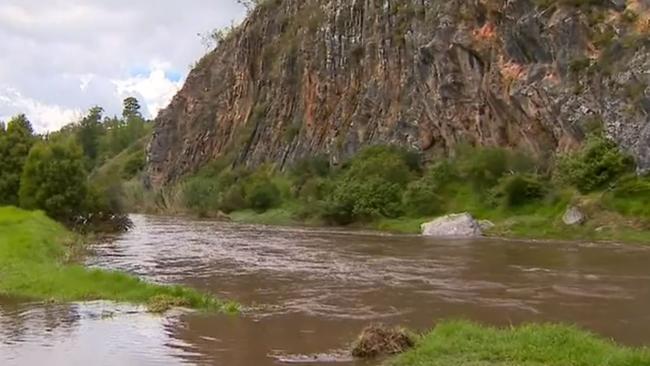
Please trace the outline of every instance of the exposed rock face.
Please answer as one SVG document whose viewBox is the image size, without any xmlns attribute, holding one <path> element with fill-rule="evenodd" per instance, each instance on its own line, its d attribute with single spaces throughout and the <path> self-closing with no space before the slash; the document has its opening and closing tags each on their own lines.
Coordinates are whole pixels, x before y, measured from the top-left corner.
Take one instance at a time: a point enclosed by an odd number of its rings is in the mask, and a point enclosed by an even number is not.
<svg viewBox="0 0 650 366">
<path fill-rule="evenodd" d="M 426 236 L 448 238 L 471 238 L 480 237 L 483 235 L 480 224 L 468 213 L 463 213 L 461 214 L 454 214 L 441 217 L 428 223 L 422 224 L 422 234 Z"/>
<path fill-rule="evenodd" d="M 650 47 L 647 40 L 650 0 L 604 1 L 602 6 L 555 6 L 540 8 L 535 0 L 267 0 L 213 52 L 200 60 L 171 104 L 159 114 L 149 152 L 149 177 L 154 186 L 164 185 L 220 156 L 233 156 L 235 164 L 253 166 L 270 160 L 282 167 L 298 159 L 317 154 L 327 154 L 335 164 L 367 144 L 394 143 L 418 149 L 428 154 L 449 153 L 458 142 L 525 148 L 539 155 L 565 151 L 580 143 L 590 122 L 601 119 L 608 134 L 635 157 L 641 170 L 650 169 Z"/>
</svg>

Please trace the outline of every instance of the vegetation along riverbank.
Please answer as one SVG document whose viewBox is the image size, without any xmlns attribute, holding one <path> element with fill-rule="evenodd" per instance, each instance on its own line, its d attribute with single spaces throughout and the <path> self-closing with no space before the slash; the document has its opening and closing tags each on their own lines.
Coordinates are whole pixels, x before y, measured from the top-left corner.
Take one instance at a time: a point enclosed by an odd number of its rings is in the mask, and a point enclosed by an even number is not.
<svg viewBox="0 0 650 366">
<path fill-rule="evenodd" d="M 438 365 L 450 366 L 459 365 L 514 365 L 521 366 L 525 365 L 564 366 L 568 365 L 637 366 L 650 364 L 650 351 L 646 348 L 629 348 L 617 345 L 571 326 L 534 324 L 502 329 L 480 326 L 469 322 L 459 321 L 451 321 L 439 324 L 431 331 L 418 339 L 414 348 L 389 361 L 388 364 L 393 366 Z"/>
<path fill-rule="evenodd" d="M 85 268 L 75 262 L 83 248 L 82 238 L 68 230 L 39 211 L 32 212 L 10 207 L 0 207 L 0 295 L 39 300 L 54 301 L 75 301 L 108 300 L 147 305 L 150 311 L 163 312 L 174 305 L 207 310 L 237 311 L 237 304 L 224 302 L 194 290 L 178 286 L 164 286 L 151 284 L 124 273 Z"/>
<path fill-rule="evenodd" d="M 623 152 L 598 129 L 594 128 L 583 146 L 576 151 L 556 156 L 534 156 L 524 151 L 484 147 L 461 146 L 448 157 L 425 161 L 417 153 L 390 146 L 372 146 L 364 149 L 347 161 L 333 166 L 326 157 L 312 157 L 282 171 L 270 164 L 253 169 L 234 165 L 231 158 L 225 157 L 212 162 L 194 174 L 156 192 L 146 190 L 132 181 L 123 184 L 115 201 L 121 201 L 132 210 L 156 213 L 189 214 L 248 223 L 287 225 L 341 225 L 369 228 L 404 233 L 420 233 L 420 224 L 449 213 L 469 212 L 478 219 L 490 221 L 495 225 L 484 233 L 488 236 L 572 240 L 611 240 L 642 243 L 650 241 L 650 179 L 636 174 L 633 160 Z M 580 211 L 585 219 L 574 225 L 567 225 L 561 218 L 571 206 Z M 105 173 L 99 178 L 110 182 L 110 174 Z"/>
</svg>

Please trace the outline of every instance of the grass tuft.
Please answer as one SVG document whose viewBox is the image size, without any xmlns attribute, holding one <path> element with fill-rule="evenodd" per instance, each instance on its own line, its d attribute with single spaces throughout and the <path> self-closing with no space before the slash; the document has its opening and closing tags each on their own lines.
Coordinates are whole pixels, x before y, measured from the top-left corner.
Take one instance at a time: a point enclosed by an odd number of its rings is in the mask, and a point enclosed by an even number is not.
<svg viewBox="0 0 650 366">
<path fill-rule="evenodd" d="M 501 329 L 481 326 L 467 321 L 449 321 L 440 324 L 431 332 L 421 337 L 415 348 L 393 359 L 389 364 L 395 366 L 416 366 L 420 365 L 437 366 L 545 366 L 643 366 L 650 364 L 650 350 L 623 347 L 571 326 L 544 324 L 534 324 Z"/>
</svg>

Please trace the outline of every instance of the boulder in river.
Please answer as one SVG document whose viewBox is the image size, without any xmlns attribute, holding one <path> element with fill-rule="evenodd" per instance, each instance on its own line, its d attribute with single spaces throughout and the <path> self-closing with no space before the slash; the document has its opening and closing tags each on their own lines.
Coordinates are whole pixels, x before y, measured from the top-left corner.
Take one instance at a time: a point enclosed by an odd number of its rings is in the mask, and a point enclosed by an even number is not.
<svg viewBox="0 0 650 366">
<path fill-rule="evenodd" d="M 563 223 L 570 226 L 581 225 L 586 221 L 586 217 L 582 211 L 578 207 L 572 206 L 568 208 L 563 216 Z"/>
<path fill-rule="evenodd" d="M 460 214 L 453 214 L 441 217 L 427 223 L 422 224 L 422 234 L 425 236 L 440 237 L 463 238 L 468 238 L 479 237 L 483 235 L 481 226 L 477 220 L 469 213 L 462 213 Z"/>
</svg>

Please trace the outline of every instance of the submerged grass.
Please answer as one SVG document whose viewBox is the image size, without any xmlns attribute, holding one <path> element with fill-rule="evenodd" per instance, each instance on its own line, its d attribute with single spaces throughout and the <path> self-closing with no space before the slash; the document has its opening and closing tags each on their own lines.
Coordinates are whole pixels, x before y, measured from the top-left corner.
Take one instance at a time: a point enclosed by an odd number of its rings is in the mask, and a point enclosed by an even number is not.
<svg viewBox="0 0 650 366">
<path fill-rule="evenodd" d="M 164 286 L 147 283 L 135 277 L 123 273 L 94 269 L 89 269 L 79 265 L 68 263 L 71 256 L 78 251 L 79 238 L 41 212 L 30 212 L 11 207 L 1 207 L 0 212 L 0 295 L 61 302 L 72 301 L 108 300 L 144 304 L 155 304 L 157 299 L 165 298 L 168 304 L 180 304 L 197 309 L 235 311 L 237 307 L 234 303 L 226 303 L 194 290 L 180 286 Z"/>
<path fill-rule="evenodd" d="M 650 350 L 622 347 L 571 326 L 537 324 L 503 329 L 485 327 L 463 321 L 452 321 L 439 324 L 433 331 L 420 338 L 415 348 L 391 360 L 389 364 L 395 366 L 452 366 L 456 365 L 471 366 L 573 366 L 642 366 L 650 365 Z"/>
</svg>

